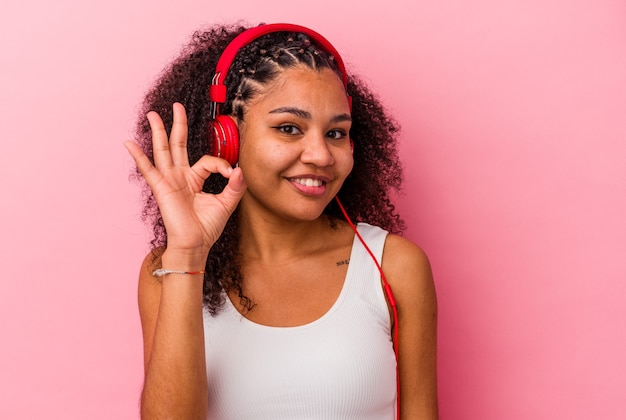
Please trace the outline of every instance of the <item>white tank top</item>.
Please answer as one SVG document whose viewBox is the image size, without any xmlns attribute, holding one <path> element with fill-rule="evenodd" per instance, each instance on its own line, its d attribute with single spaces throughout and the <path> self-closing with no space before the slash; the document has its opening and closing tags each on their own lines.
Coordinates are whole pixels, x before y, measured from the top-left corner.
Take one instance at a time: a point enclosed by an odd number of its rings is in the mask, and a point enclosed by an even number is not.
<svg viewBox="0 0 626 420">
<path fill-rule="evenodd" d="M 390 318 L 378 269 L 359 240 L 355 237 L 345 280 L 338 299 L 327 313 L 309 324 L 293 327 L 273 327 L 257 324 L 243 317 L 228 299 L 219 313 L 213 317 L 205 311 L 204 324 L 209 396 L 209 419 L 214 420 L 383 420 L 395 419 L 396 381 L 396 361 L 390 333 Z M 387 232 L 377 227 L 361 223 L 357 226 L 359 232 L 380 262 Z"/>
</svg>

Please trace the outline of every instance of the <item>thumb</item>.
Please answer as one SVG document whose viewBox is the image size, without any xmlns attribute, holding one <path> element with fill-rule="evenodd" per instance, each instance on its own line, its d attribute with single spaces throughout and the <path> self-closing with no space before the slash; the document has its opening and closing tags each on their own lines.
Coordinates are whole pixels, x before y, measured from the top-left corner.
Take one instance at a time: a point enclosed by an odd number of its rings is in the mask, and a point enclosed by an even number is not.
<svg viewBox="0 0 626 420">
<path fill-rule="evenodd" d="M 247 188 L 241 169 L 237 167 L 230 174 L 228 183 L 224 189 L 217 197 L 231 214 L 234 211 L 245 192 Z"/>
</svg>

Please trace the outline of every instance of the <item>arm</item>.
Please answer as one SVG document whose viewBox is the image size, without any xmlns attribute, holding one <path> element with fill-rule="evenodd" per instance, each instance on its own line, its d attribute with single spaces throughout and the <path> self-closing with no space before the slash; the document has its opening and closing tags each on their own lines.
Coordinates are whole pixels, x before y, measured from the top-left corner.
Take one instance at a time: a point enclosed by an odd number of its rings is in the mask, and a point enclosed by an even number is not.
<svg viewBox="0 0 626 420">
<path fill-rule="evenodd" d="M 169 140 L 160 117 L 155 113 L 147 114 L 151 126 L 155 162 L 154 166 L 136 144 L 127 141 L 126 146 L 155 196 L 168 234 L 168 247 L 159 252 L 157 263 L 152 265 L 152 255 L 146 257 L 140 273 L 138 296 L 144 343 L 145 380 L 141 400 L 141 419 L 206 419 L 208 386 L 206 376 L 202 315 L 203 275 L 169 274 L 157 280 L 151 273 L 156 267 L 185 271 L 199 271 L 204 269 L 209 250 L 219 237 L 225 224 L 245 191 L 245 185 L 240 169 L 233 170 L 226 161 L 205 155 L 194 166 L 189 165 L 186 146 L 187 126 L 184 108 L 179 104 L 174 104 L 174 123 Z M 215 171 L 230 179 L 222 194 L 215 195 L 203 193 L 201 189 L 206 178 Z"/>
<path fill-rule="evenodd" d="M 383 269 L 393 291 L 397 305 L 399 321 L 399 347 L 400 409 L 401 419 L 415 419 L 434 420 L 438 419 L 436 360 L 437 306 L 435 290 L 429 262 L 422 250 L 411 242 L 399 236 L 389 234 L 385 246 L 383 260 Z"/>
<path fill-rule="evenodd" d="M 149 255 L 142 266 L 139 279 L 138 297 L 144 344 L 144 358 L 145 378 L 141 401 L 141 419 L 167 418 L 206 419 L 207 388 L 202 317 L 202 275 L 167 275 L 161 280 L 154 277 L 151 273 L 155 267 L 152 263 L 153 255 Z M 161 258 L 165 267 L 174 266 L 179 263 L 164 252 Z"/>
</svg>

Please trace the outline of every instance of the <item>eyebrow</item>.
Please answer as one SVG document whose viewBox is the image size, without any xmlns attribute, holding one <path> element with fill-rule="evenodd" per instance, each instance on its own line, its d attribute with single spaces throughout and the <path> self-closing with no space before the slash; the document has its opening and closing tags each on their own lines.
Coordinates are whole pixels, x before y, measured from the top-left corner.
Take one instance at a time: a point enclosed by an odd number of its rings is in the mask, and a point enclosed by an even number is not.
<svg viewBox="0 0 626 420">
<path fill-rule="evenodd" d="M 289 113 L 301 118 L 310 120 L 312 118 L 311 114 L 307 111 L 294 107 L 280 107 L 268 112 L 271 114 Z M 334 116 L 330 121 L 334 123 L 337 122 L 348 121 L 352 121 L 352 117 L 348 113 L 344 113 Z"/>
</svg>

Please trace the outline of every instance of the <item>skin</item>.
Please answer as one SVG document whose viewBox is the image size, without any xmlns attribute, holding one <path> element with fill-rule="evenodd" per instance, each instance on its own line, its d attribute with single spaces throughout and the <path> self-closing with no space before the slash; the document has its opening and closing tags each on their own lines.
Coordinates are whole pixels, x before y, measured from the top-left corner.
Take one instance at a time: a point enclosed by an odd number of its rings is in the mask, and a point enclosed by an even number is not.
<svg viewBox="0 0 626 420">
<path fill-rule="evenodd" d="M 316 71 L 300 66 L 284 71 L 247 104 L 244 121 L 238 123 L 241 139 L 239 168 L 232 170 L 225 160 L 206 156 L 190 168 L 186 150 L 187 125 L 183 105 L 174 104 L 174 123 L 169 142 L 160 119 L 154 112 L 147 115 L 153 132 L 154 166 L 133 142 L 125 144 L 155 194 L 168 234 L 168 248 L 161 251 L 160 266 L 180 270 L 194 271 L 203 269 L 210 248 L 218 238 L 230 214 L 239 206 L 244 282 L 244 291 L 257 305 L 244 315 L 254 322 L 274 326 L 295 326 L 312 322 L 328 311 L 340 293 L 348 266 L 339 262 L 349 259 L 354 234 L 348 224 L 340 221 L 338 229 L 331 228 L 323 210 L 338 192 L 353 166 L 349 132 L 350 127 L 349 106 L 342 83 L 330 69 Z M 169 274 L 158 280 L 150 273 L 154 268 L 148 255 L 141 269 L 139 283 L 139 305 L 144 339 L 145 381 L 142 397 L 142 419 L 206 419 L 207 387 L 202 318 L 202 275 Z M 397 300 L 401 330 L 399 341 L 402 419 L 437 419 L 436 370 L 436 298 L 428 259 L 418 247 L 401 236 L 388 235 L 381 264 Z M 201 193 L 202 182 L 215 171 L 230 179 L 227 188 L 219 195 Z M 230 296 L 233 303 L 238 306 L 237 296 Z"/>
</svg>

